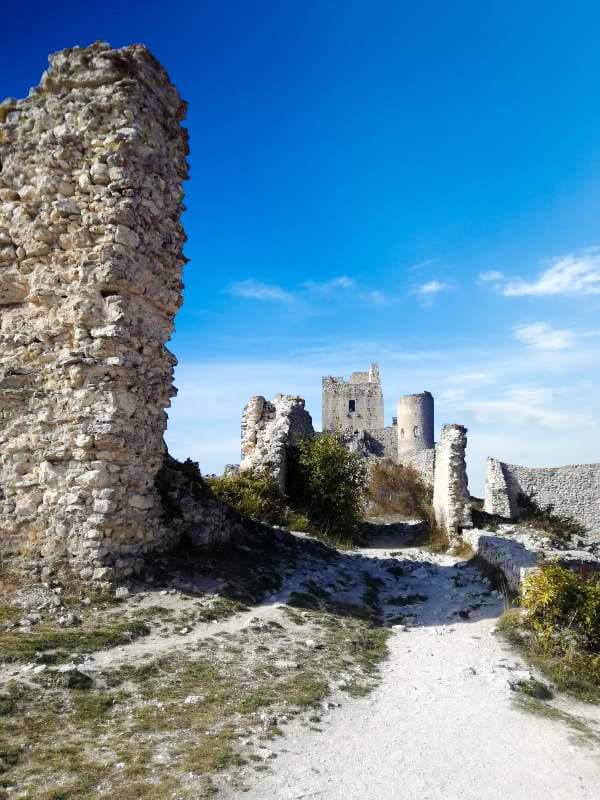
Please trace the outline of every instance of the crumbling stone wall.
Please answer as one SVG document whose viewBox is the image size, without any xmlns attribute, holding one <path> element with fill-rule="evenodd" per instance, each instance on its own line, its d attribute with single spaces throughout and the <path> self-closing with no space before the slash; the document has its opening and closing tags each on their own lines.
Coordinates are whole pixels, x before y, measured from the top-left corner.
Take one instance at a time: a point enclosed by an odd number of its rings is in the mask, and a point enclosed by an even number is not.
<svg viewBox="0 0 600 800">
<path fill-rule="evenodd" d="M 465 455 L 467 440 L 467 429 L 460 425 L 445 425 L 442 430 L 441 437 L 435 448 L 435 467 L 433 497 L 433 504 L 435 519 L 438 525 L 448 534 L 451 544 L 456 544 L 460 539 L 459 535 L 462 528 L 471 527 L 472 523 Z"/>
<path fill-rule="evenodd" d="M 399 453 L 398 458 L 398 462 L 405 466 L 411 466 L 417 471 L 425 485 L 432 489 L 434 485 L 434 472 L 436 461 L 436 449 L 426 449 Z"/>
<path fill-rule="evenodd" d="M 142 553 L 169 544 L 174 534 L 164 523 L 154 482 L 164 454 L 163 439 L 175 360 L 166 347 L 181 300 L 184 234 L 180 221 L 183 182 L 187 176 L 187 136 L 180 124 L 186 108 L 163 68 L 142 45 L 113 49 L 104 42 L 85 48 L 72 48 L 54 54 L 38 88 L 22 101 L 6 100 L 0 107 L 0 551 L 4 559 L 38 557 L 67 562 L 84 578 L 102 579 L 116 573 L 127 574 L 139 566 Z"/>
<path fill-rule="evenodd" d="M 301 397 L 279 394 L 270 403 L 262 396 L 253 396 L 244 409 L 242 420 L 242 459 L 239 470 L 266 469 L 272 474 L 283 494 L 285 490 L 287 469 L 287 449 L 299 440 L 315 435 L 311 416 L 305 409 L 305 401 Z"/>
<path fill-rule="evenodd" d="M 520 510 L 517 497 L 521 493 L 533 496 L 537 504 L 542 507 L 552 504 L 558 514 L 569 516 L 583 524 L 589 532 L 600 535 L 600 464 L 572 465 L 553 468 L 530 468 L 504 463 L 489 457 L 487 464 L 487 471 L 484 508 L 486 512 L 513 519 L 519 516 Z"/>
</svg>

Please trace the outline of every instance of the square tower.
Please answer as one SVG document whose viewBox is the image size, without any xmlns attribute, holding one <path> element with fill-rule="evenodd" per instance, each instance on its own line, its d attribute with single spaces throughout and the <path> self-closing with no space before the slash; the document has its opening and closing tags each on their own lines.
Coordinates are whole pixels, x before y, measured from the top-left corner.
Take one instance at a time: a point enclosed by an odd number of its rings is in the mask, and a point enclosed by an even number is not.
<svg viewBox="0 0 600 800">
<path fill-rule="evenodd" d="M 324 432 L 357 432 L 378 430 L 384 428 L 384 415 L 383 400 L 378 365 L 372 362 L 368 372 L 354 372 L 347 383 L 342 377 L 325 376 L 322 380 L 322 424 Z"/>
</svg>

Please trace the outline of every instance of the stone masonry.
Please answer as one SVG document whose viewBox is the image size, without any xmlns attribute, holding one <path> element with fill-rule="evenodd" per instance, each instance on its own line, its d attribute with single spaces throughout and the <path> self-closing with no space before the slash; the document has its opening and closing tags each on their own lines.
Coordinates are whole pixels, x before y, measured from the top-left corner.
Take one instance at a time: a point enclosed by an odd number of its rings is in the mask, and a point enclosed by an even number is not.
<svg viewBox="0 0 600 800">
<path fill-rule="evenodd" d="M 270 403 L 262 396 L 253 396 L 244 409 L 242 421 L 242 460 L 240 466 L 241 471 L 253 469 L 257 470 L 266 469 L 271 473 L 282 493 L 285 492 L 287 469 L 287 448 L 299 440 L 314 435 L 314 431 L 311 416 L 305 409 L 305 400 L 300 397 L 279 394 Z"/>
<path fill-rule="evenodd" d="M 485 494 L 485 511 L 502 517 L 516 519 L 519 515 L 518 495 L 522 493 L 533 497 L 539 506 L 544 507 L 552 504 L 556 513 L 568 516 L 582 523 L 590 533 L 597 534 L 600 538 L 600 464 L 573 465 L 551 468 L 530 468 L 504 463 L 489 457 L 487 464 L 487 472 Z"/>
<path fill-rule="evenodd" d="M 383 398 L 378 366 L 372 363 L 368 372 L 357 372 L 352 374 L 348 382 L 340 377 L 325 376 L 322 381 L 323 403 L 323 432 L 354 433 L 384 428 Z"/>
<path fill-rule="evenodd" d="M 448 535 L 451 544 L 458 544 L 461 530 L 472 526 L 471 511 L 465 457 L 467 438 L 467 429 L 460 425 L 445 425 L 435 449 L 435 467 L 433 501 L 434 514 L 436 522 Z"/>
<path fill-rule="evenodd" d="M 181 225 L 182 185 L 187 176 L 187 135 L 181 124 L 186 108 L 163 68 L 143 45 L 114 49 L 101 41 L 87 48 L 72 48 L 54 54 L 40 84 L 24 101 L 5 100 L 0 109 L 0 554 L 6 560 L 26 561 L 40 557 L 69 564 L 82 578 L 102 579 L 136 570 L 144 552 L 166 546 L 173 536 L 164 524 L 153 480 L 164 458 L 165 409 L 174 393 L 171 377 L 175 360 L 166 347 L 181 300 L 184 232 Z"/>
</svg>

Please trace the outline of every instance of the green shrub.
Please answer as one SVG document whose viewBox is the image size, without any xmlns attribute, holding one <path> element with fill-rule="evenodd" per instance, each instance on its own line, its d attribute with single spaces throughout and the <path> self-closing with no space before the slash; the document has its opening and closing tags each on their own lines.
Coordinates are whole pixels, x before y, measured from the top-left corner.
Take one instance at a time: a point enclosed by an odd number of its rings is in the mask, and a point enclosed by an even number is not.
<svg viewBox="0 0 600 800">
<path fill-rule="evenodd" d="M 209 486 L 217 497 L 243 515 L 252 519 L 274 525 L 279 525 L 297 530 L 305 530 L 308 526 L 308 520 L 300 514 L 289 508 L 272 476 L 268 472 L 261 470 L 250 470 L 221 477 L 210 477 L 206 479 Z"/>
<path fill-rule="evenodd" d="M 431 514 L 432 492 L 425 484 L 415 467 L 396 464 L 388 459 L 377 463 L 371 467 L 369 486 L 370 510 L 373 514 L 382 515 L 389 514 L 400 515 L 408 518 L 429 519 Z"/>
<path fill-rule="evenodd" d="M 546 531 L 554 540 L 567 541 L 574 535 L 584 535 L 586 531 L 585 527 L 568 515 L 557 514 L 554 510 L 554 505 L 539 506 L 534 495 L 527 495 L 521 492 L 517 497 L 517 503 L 519 507 L 519 519 L 529 523 L 534 527 Z"/>
<path fill-rule="evenodd" d="M 360 456 L 349 451 L 344 445 L 340 436 L 335 434 L 324 434 L 300 441 L 289 453 L 287 491 L 292 506 L 306 515 L 311 523 L 326 533 L 349 539 L 355 538 L 364 512 L 367 492 L 368 470 L 367 462 Z"/>
<path fill-rule="evenodd" d="M 572 646 L 573 642 L 582 649 L 593 652 L 600 652 L 600 576 L 596 575 L 587 576 L 561 566 L 557 561 L 543 566 L 539 571 L 527 577 L 523 585 L 522 605 L 525 610 L 525 620 L 542 639 L 555 647 L 563 647 Z"/>
</svg>

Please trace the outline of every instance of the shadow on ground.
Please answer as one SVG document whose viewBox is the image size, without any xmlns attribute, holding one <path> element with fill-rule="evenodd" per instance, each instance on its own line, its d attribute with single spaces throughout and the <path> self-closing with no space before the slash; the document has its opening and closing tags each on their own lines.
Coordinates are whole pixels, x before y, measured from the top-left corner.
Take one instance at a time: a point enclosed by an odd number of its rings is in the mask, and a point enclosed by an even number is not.
<svg viewBox="0 0 600 800">
<path fill-rule="evenodd" d="M 204 553 L 185 546 L 163 558 L 155 560 L 152 571 L 153 585 L 156 589 L 174 587 L 184 595 L 203 594 L 208 580 L 222 597 L 252 606 L 266 607 L 279 603 L 301 610 L 321 610 L 343 617 L 357 617 L 380 627 L 449 625 L 498 616 L 502 610 L 502 601 L 489 575 L 484 572 L 476 559 L 462 561 L 430 553 L 425 548 L 426 530 L 422 522 L 369 522 L 365 524 L 361 548 L 341 550 L 303 534 L 262 526 L 218 552 Z"/>
</svg>

